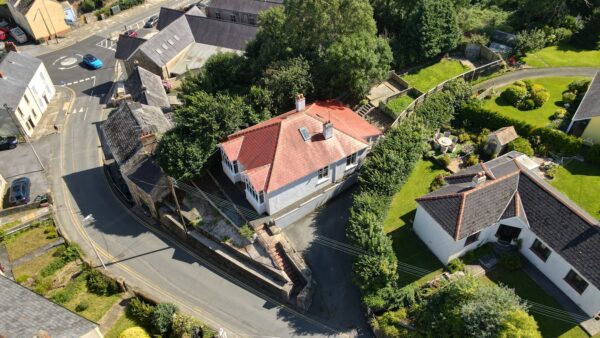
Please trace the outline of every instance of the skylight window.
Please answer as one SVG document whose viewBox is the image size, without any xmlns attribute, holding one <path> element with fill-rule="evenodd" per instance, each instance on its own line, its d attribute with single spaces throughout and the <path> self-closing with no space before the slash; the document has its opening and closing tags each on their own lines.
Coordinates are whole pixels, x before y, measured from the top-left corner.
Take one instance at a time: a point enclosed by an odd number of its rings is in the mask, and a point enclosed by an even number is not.
<svg viewBox="0 0 600 338">
<path fill-rule="evenodd" d="M 300 132 L 302 136 L 304 141 L 306 141 L 310 139 L 310 136 L 308 131 L 306 127 L 301 127 L 300 129 L 299 127 L 299 132 Z"/>
<path fill-rule="evenodd" d="M 167 40 L 170 45 L 174 45 L 174 41 L 171 39 L 169 39 Z"/>
<path fill-rule="evenodd" d="M 181 38 L 177 35 L 174 35 L 174 38 L 179 41 L 180 39 Z"/>
<path fill-rule="evenodd" d="M 162 54 L 162 51 L 159 49 L 155 49 L 155 50 L 158 54 Z"/>
<path fill-rule="evenodd" d="M 161 45 L 163 49 L 167 50 L 168 48 L 168 46 L 167 45 L 163 43 L 162 45 Z"/>
</svg>

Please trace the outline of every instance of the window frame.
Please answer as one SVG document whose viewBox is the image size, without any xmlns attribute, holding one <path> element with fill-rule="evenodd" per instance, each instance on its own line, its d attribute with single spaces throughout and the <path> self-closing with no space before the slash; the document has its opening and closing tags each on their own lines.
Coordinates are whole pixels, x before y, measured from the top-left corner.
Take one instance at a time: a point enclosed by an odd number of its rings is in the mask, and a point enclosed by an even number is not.
<svg viewBox="0 0 600 338">
<path fill-rule="evenodd" d="M 358 152 L 356 152 L 346 157 L 346 170 L 352 169 L 353 168 L 357 166 L 358 162 Z"/>
<path fill-rule="evenodd" d="M 572 269 L 571 268 L 565 277 L 564 276 L 564 281 L 568 284 L 579 294 L 583 294 L 590 284 L 582 278 L 579 274 Z M 579 281 L 573 281 L 573 277 L 579 279 Z M 579 284 L 577 283 L 580 283 L 584 286 L 578 285 Z"/>
<path fill-rule="evenodd" d="M 221 20 L 221 13 L 217 11 L 216 13 L 215 11 L 215 18 L 219 20 Z"/>
<path fill-rule="evenodd" d="M 538 239 L 536 238 L 530 247 L 530 251 L 531 251 L 539 258 L 544 262 L 546 262 L 551 254 L 552 254 L 552 250 L 543 243 Z"/>
<path fill-rule="evenodd" d="M 318 175 L 317 174 L 318 178 L 320 184 L 321 183 L 329 179 L 329 174 L 330 170 L 329 169 L 329 165 L 319 169 L 317 173 Z"/>
<path fill-rule="evenodd" d="M 237 21 L 237 16 L 234 14 L 230 14 L 230 21 L 236 23 Z"/>
<path fill-rule="evenodd" d="M 466 238 L 464 246 L 466 247 L 467 246 L 478 241 L 481 231 L 475 233 L 470 235 Z"/>
</svg>

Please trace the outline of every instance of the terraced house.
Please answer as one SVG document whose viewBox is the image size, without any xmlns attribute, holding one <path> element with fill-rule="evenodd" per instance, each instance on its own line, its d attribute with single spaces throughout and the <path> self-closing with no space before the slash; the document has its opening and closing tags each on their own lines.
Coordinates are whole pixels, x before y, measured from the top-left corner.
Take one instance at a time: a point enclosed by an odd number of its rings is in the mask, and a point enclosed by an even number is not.
<svg viewBox="0 0 600 338">
<path fill-rule="evenodd" d="M 258 212 L 272 215 L 319 192 L 326 190 L 355 172 L 360 166 L 372 144 L 382 135 L 381 131 L 336 100 L 316 102 L 305 108 L 305 97 L 299 96 L 296 101 L 296 109 L 251 127 L 230 135 L 227 140 L 219 144 L 222 156 L 222 168 L 232 182 L 244 182 L 246 198 Z"/>
<path fill-rule="evenodd" d="M 418 206 L 414 222 L 414 231 L 437 257 L 444 264 L 487 242 L 498 243 L 504 245 L 520 243 L 519 252 L 549 279 L 589 316 L 596 316 L 600 311 L 600 233 L 599 222 L 543 180 L 535 171 L 537 165 L 523 154 L 513 151 L 496 159 L 467 168 L 446 178 L 447 186 L 416 199 Z"/>
</svg>

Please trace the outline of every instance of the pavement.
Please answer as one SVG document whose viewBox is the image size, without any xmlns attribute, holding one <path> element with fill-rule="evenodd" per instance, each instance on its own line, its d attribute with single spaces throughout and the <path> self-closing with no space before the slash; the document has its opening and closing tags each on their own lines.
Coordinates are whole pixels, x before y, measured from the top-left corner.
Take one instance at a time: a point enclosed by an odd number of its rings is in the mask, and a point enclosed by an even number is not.
<svg viewBox="0 0 600 338">
<path fill-rule="evenodd" d="M 492 87 L 499 87 L 507 85 L 519 80 L 530 78 L 545 77 L 581 76 L 592 77 L 600 70 L 600 68 L 588 67 L 557 67 L 553 68 L 533 68 L 516 70 L 480 83 L 473 86 L 473 91 L 475 92 Z"/>
<path fill-rule="evenodd" d="M 308 314 L 326 320 L 329 326 L 352 337 L 367 337 L 372 335 L 367 323 L 361 303 L 359 291 L 352 283 L 352 266 L 354 258 L 346 248 L 345 232 L 352 200 L 353 188 L 344 192 L 329 202 L 323 207 L 284 229 L 283 232 L 296 250 L 302 254 L 304 259 L 311 270 L 313 277 L 317 284 L 312 304 Z"/>
</svg>

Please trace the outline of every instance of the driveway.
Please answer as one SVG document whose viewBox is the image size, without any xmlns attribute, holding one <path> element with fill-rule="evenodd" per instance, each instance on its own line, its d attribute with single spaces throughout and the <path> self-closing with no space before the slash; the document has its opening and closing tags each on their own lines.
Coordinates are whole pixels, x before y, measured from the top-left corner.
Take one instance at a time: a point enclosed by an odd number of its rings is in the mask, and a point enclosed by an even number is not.
<svg viewBox="0 0 600 338">
<path fill-rule="evenodd" d="M 297 251 L 301 252 L 305 260 L 311 269 L 317 285 L 309 315 L 320 318 L 337 331 L 343 332 L 351 336 L 365 337 L 372 336 L 363 313 L 358 290 L 351 282 L 352 264 L 354 257 L 342 250 L 345 243 L 345 231 L 351 205 L 353 188 L 343 193 L 323 207 L 284 229 L 284 232 Z"/>
<path fill-rule="evenodd" d="M 477 91 L 491 87 L 499 87 L 510 84 L 518 80 L 522 80 L 528 78 L 545 77 L 583 76 L 592 77 L 600 70 L 600 68 L 586 67 L 557 67 L 555 68 L 537 68 L 523 69 L 507 73 L 498 77 L 488 80 L 473 86 L 473 91 Z"/>
</svg>

